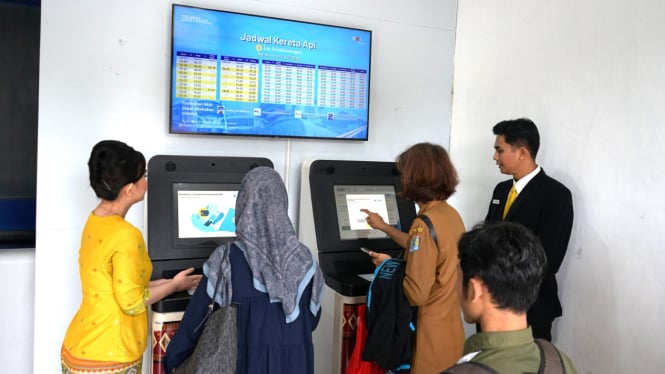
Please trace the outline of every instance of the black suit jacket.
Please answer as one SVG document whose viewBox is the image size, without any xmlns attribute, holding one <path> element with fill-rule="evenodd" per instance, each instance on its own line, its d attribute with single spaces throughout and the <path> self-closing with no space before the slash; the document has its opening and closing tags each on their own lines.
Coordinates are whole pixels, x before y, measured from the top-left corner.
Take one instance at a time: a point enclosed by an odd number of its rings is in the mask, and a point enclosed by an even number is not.
<svg viewBox="0 0 665 374">
<path fill-rule="evenodd" d="M 556 317 L 562 315 L 562 310 L 558 295 L 558 289 L 555 275 L 558 271 L 565 255 L 572 230 L 573 216 L 573 208 L 571 191 L 562 184 L 549 176 L 542 170 L 530 181 L 516 198 L 506 216 L 505 220 L 522 224 L 530 229 L 540 238 L 547 256 L 547 270 L 537 300 L 528 312 L 531 317 L 552 320 Z M 511 179 L 500 183 L 495 187 L 486 218 L 486 222 L 501 222 L 506 199 L 513 183 Z"/>
</svg>

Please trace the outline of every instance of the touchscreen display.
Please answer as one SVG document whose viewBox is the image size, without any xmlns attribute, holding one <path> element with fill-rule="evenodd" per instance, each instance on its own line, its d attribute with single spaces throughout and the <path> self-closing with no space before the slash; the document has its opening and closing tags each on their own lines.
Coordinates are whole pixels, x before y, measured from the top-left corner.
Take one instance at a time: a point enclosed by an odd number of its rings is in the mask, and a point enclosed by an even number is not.
<svg viewBox="0 0 665 374">
<path fill-rule="evenodd" d="M 214 185 L 180 185 L 176 184 L 175 188 L 177 212 L 177 239 L 202 238 L 223 238 L 235 236 L 235 203 L 238 191 L 234 190 L 214 189 Z"/>
<path fill-rule="evenodd" d="M 340 239 L 344 240 L 359 239 L 363 238 L 368 239 L 383 239 L 388 237 L 384 232 L 371 228 L 366 221 L 367 214 L 361 211 L 361 209 L 366 209 L 380 215 L 386 223 L 400 230 L 399 214 L 397 201 L 394 186 L 390 185 L 335 185 L 334 188 L 336 209 Z"/>
</svg>

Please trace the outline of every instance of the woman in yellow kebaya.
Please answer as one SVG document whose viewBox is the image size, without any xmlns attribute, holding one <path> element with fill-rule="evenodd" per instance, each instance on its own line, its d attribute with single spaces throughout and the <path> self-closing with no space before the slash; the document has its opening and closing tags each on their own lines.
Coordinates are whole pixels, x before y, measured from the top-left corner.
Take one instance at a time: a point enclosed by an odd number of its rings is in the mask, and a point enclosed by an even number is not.
<svg viewBox="0 0 665 374">
<path fill-rule="evenodd" d="M 94 145 L 88 162 L 90 185 L 101 200 L 89 216 L 82 234 L 78 260 L 82 291 L 82 302 L 67 330 L 61 351 L 62 373 L 67 374 L 86 373 L 125 374 L 141 372 L 143 354 L 149 337 L 146 306 L 158 301 L 172 293 L 196 287 L 201 276 L 192 274 L 193 268 L 182 271 L 173 278 L 150 281 L 152 266 L 142 234 L 139 230 L 124 219 L 130 207 L 144 198 L 147 187 L 145 158 L 142 154 L 126 144 L 118 141 L 104 140 Z"/>
</svg>

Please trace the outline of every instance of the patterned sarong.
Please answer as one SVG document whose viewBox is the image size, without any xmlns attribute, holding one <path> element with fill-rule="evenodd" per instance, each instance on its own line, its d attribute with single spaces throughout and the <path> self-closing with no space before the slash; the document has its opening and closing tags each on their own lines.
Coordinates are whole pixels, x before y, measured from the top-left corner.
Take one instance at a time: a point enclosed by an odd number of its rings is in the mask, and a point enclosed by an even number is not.
<svg viewBox="0 0 665 374">
<path fill-rule="evenodd" d="M 62 374 L 140 374 L 142 367 L 142 358 L 134 362 L 124 363 L 100 361 L 89 360 L 77 358 L 73 356 L 62 346 L 61 353 L 61 362 Z"/>
</svg>

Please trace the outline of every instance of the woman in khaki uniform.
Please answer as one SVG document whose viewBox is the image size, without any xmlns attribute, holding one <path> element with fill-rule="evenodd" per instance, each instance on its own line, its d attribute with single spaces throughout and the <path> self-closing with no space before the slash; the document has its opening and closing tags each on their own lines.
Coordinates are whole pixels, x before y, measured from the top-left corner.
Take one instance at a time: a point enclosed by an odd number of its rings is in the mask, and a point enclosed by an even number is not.
<svg viewBox="0 0 665 374">
<path fill-rule="evenodd" d="M 365 210 L 369 226 L 384 232 L 405 249 L 406 273 L 403 283 L 404 292 L 411 305 L 418 306 L 416 336 L 411 373 L 416 374 L 439 373 L 455 363 L 462 356 L 464 337 L 460 307 L 455 291 L 455 287 L 458 258 L 457 242 L 466 229 L 457 211 L 445 201 L 454 193 L 458 181 L 457 174 L 445 149 L 438 145 L 427 143 L 418 143 L 397 156 L 396 165 L 401 174 L 402 196 L 417 203 L 419 207 L 418 215 L 426 215 L 431 220 L 437 239 L 438 247 L 431 236 L 427 225 L 419 218 L 415 218 L 407 234 L 389 225 L 376 213 Z M 375 266 L 390 257 L 386 254 L 369 251 Z"/>
</svg>

